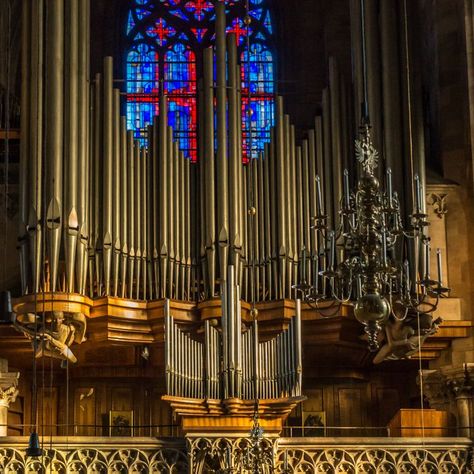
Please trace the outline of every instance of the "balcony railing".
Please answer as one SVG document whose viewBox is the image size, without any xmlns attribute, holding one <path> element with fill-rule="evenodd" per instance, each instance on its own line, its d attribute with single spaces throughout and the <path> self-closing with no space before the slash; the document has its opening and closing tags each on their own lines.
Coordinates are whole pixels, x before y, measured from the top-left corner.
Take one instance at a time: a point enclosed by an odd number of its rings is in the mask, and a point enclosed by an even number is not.
<svg viewBox="0 0 474 474">
<path fill-rule="evenodd" d="M 276 441 L 273 473 L 299 473 L 394 474 L 474 474 L 473 441 L 467 438 L 417 438 L 335 437 L 295 437 L 291 438 L 280 438 Z M 188 473 L 188 454 L 184 438 L 104 437 L 45 437 L 41 440 L 45 456 L 38 458 L 26 458 L 25 451 L 28 441 L 28 437 L 10 437 L 0 438 L 0 472 L 11 474 L 37 473 L 64 474 L 74 473 L 89 474 Z"/>
</svg>

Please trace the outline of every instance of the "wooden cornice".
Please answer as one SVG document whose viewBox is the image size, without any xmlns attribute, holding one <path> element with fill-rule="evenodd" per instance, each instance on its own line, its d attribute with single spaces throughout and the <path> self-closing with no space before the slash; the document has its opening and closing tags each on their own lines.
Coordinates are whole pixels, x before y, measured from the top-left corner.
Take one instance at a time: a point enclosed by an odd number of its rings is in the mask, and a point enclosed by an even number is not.
<svg viewBox="0 0 474 474">
<path fill-rule="evenodd" d="M 164 340 L 164 300 L 140 301 L 109 297 L 102 297 L 93 300 L 81 295 L 66 293 L 44 293 L 35 295 L 27 295 L 14 300 L 14 310 L 19 315 L 29 313 L 48 311 L 81 312 L 87 317 L 87 348 L 104 344 L 121 345 L 129 345 L 162 344 Z M 329 305 L 318 311 L 303 303 L 302 308 L 303 332 L 303 343 L 306 362 L 318 364 L 318 360 L 328 363 L 339 363 L 349 359 L 354 366 L 364 366 L 372 359 L 366 348 L 366 343 L 359 337 L 363 335 L 363 327 L 353 318 L 352 305 L 346 304 L 336 309 L 338 313 L 334 316 L 334 308 Z M 469 336 L 472 325 L 471 321 L 461 320 L 459 314 L 454 314 L 459 306 L 454 300 L 452 305 L 448 300 L 443 303 L 444 310 L 449 310 L 448 318 L 442 323 L 437 333 L 427 339 L 422 350 L 422 358 L 428 360 L 436 359 L 442 351 L 448 348 L 452 340 Z M 260 336 L 262 340 L 269 339 L 287 327 L 295 312 L 295 303 L 292 299 L 257 303 Z M 171 312 L 177 322 L 192 331 L 200 329 L 201 322 L 207 319 L 221 319 L 221 299 L 215 298 L 197 303 L 170 300 Z M 0 356 L 15 355 L 30 353 L 31 349 L 30 343 L 23 335 L 8 326 L 0 326 Z M 242 302 L 242 321 L 251 322 L 250 304 Z"/>
</svg>

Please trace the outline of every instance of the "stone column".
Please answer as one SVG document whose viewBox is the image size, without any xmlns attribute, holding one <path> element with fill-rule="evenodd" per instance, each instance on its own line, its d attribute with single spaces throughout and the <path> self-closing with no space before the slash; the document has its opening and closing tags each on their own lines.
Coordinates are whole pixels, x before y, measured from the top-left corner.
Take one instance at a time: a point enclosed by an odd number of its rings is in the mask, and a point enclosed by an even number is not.
<svg viewBox="0 0 474 474">
<path fill-rule="evenodd" d="M 8 411 L 10 404 L 14 402 L 18 393 L 17 384 L 18 386 L 19 372 L 8 372 L 8 361 L 4 359 L 0 359 L 0 437 L 7 436 L 7 431 Z"/>
<path fill-rule="evenodd" d="M 466 363 L 461 365 L 453 367 L 443 367 L 440 369 L 423 371 L 423 378 L 424 392 L 432 408 L 447 411 L 455 415 L 457 422 L 457 436 L 474 437 L 474 363 Z"/>
</svg>

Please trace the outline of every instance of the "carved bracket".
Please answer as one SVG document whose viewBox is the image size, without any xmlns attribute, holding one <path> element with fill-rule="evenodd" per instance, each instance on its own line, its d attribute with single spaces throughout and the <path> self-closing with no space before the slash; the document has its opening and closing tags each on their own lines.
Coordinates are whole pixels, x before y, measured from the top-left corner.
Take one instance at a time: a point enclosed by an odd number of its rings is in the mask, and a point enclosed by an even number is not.
<svg viewBox="0 0 474 474">
<path fill-rule="evenodd" d="M 433 210 L 437 217 L 441 219 L 445 215 L 447 214 L 447 199 L 448 193 L 438 193 L 432 192 L 428 194 L 427 199 L 428 204 L 433 205 Z"/>
</svg>

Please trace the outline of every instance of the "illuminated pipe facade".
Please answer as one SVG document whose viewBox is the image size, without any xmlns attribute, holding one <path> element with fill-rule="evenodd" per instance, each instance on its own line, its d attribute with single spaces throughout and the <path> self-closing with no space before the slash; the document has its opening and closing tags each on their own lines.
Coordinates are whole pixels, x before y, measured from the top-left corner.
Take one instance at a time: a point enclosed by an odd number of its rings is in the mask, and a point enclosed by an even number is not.
<svg viewBox="0 0 474 474">
<path fill-rule="evenodd" d="M 89 0 L 53 0 L 49 2 L 24 0 L 22 48 L 29 53 L 22 58 L 22 72 L 31 78 L 22 82 L 22 134 L 20 158 L 20 223 L 18 236 L 23 294 L 46 291 L 84 294 L 91 297 L 113 296 L 136 300 L 174 299 L 194 302 L 220 297 L 226 288 L 229 264 L 233 267 L 242 300 L 258 302 L 296 297 L 292 286 L 301 279 L 325 291 L 325 282 L 320 274 L 330 245 L 310 229 L 313 217 L 321 209 L 329 225 L 337 220 L 336 210 L 342 197 L 344 167 L 350 166 L 352 146 L 348 131 L 353 124 L 348 111 L 353 110 L 345 80 L 333 59 L 329 60 L 328 85 L 322 96 L 322 113 L 299 143 L 281 97 L 276 97 L 275 124 L 263 153 L 244 164 L 242 145 L 242 84 L 234 34 L 225 35 L 225 12 L 222 4 L 216 10 L 216 47 L 204 50 L 203 76 L 199 83 L 199 162 L 192 163 L 184 157 L 169 126 L 166 95 L 160 97 L 160 114 L 148 127 L 147 136 L 136 141 L 121 114 L 120 91 L 114 87 L 112 57 L 104 58 L 103 69 L 89 82 Z M 387 86 L 388 77 L 383 76 L 384 116 L 391 117 L 394 126 L 384 131 L 386 141 L 393 143 L 405 133 L 396 113 L 399 101 Z M 396 31 L 388 28 L 381 46 L 384 51 L 393 50 Z M 423 189 L 424 170 L 420 152 L 413 165 Z M 401 149 L 391 149 L 386 164 L 396 163 Z M 371 52 L 368 69 L 377 69 Z M 369 42 L 375 33 L 373 24 L 368 30 Z M 385 24 L 390 12 L 384 10 L 381 18 Z M 354 62 L 360 57 L 356 40 Z M 303 253 L 308 257 L 305 265 L 299 263 Z M 401 65 L 388 63 L 395 73 Z M 413 128 L 418 127 L 417 114 L 413 116 Z M 401 99 L 404 104 L 408 91 L 402 91 Z M 371 95 L 380 88 L 370 86 Z M 403 179 L 395 172 L 394 181 Z"/>
</svg>

